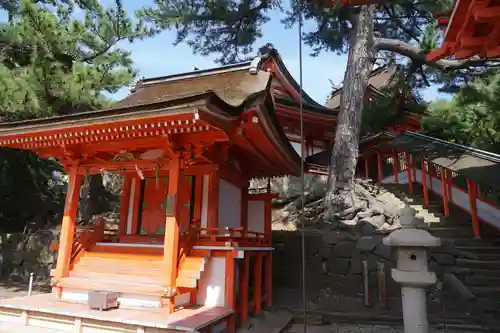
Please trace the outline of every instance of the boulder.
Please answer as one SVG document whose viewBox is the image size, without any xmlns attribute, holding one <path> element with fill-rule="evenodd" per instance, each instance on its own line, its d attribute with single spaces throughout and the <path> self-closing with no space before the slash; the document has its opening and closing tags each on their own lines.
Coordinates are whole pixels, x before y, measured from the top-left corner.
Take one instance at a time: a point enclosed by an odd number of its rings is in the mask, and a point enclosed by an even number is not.
<svg viewBox="0 0 500 333">
<path fill-rule="evenodd" d="M 339 258 L 331 257 L 327 260 L 326 264 L 327 270 L 332 273 L 340 274 L 344 275 L 348 273 L 350 266 L 350 259 L 348 258 Z"/>
<path fill-rule="evenodd" d="M 373 253 L 377 256 L 388 260 L 391 258 L 392 251 L 391 248 L 385 245 L 380 245 L 376 247 Z"/>
<path fill-rule="evenodd" d="M 358 252 L 356 248 L 356 243 L 354 242 L 343 242 L 336 244 L 333 248 L 332 253 L 334 257 L 346 258 L 350 258 Z"/>
<path fill-rule="evenodd" d="M 382 244 L 382 236 L 378 235 L 373 235 L 375 236 L 368 236 L 362 237 L 357 240 L 356 247 L 359 251 L 365 252 L 369 252 L 373 251 L 376 247 Z"/>
</svg>

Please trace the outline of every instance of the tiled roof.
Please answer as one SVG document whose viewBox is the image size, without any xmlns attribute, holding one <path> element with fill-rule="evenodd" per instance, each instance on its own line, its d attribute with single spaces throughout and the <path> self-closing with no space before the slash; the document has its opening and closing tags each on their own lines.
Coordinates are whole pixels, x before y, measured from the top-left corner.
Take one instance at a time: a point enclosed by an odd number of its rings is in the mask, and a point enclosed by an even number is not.
<svg viewBox="0 0 500 333">
<path fill-rule="evenodd" d="M 369 78 L 368 85 L 369 89 L 371 88 L 380 89 L 388 85 L 396 73 L 397 69 L 397 65 L 393 65 L 381 70 L 375 70 L 371 77 Z M 331 97 L 327 103 L 327 107 L 330 109 L 336 109 L 340 107 L 342 92 L 342 87 L 333 93 Z"/>
<path fill-rule="evenodd" d="M 194 72 L 184 75 L 179 75 L 154 79 L 143 80 L 138 83 L 134 92 L 122 100 L 111 106 L 112 109 L 118 109 L 131 107 L 168 101 L 200 94 L 210 91 L 214 92 L 224 101 L 230 105 L 237 106 L 243 103 L 247 97 L 255 93 L 265 90 L 270 80 L 270 74 L 261 70 L 255 75 L 249 73 L 248 67 L 246 63 L 241 66 L 234 66 L 230 68 L 215 69 L 210 71 Z"/>
</svg>

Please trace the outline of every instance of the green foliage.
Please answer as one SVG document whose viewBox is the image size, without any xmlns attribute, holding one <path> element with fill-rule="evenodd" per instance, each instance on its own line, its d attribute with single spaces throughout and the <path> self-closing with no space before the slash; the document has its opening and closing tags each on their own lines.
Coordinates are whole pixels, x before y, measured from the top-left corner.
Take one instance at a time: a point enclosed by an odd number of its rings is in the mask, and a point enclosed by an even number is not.
<svg viewBox="0 0 500 333">
<path fill-rule="evenodd" d="M 149 36 L 154 32 L 150 29 L 146 29 L 141 23 L 136 24 L 125 14 L 120 0 L 117 0 L 115 8 L 104 8 L 96 1 L 43 1 L 23 0 L 17 2 L 17 6 L 10 4 L 12 21 L 0 24 L 0 43 L 2 47 L 0 70 L 0 88 L 3 92 L 0 98 L 0 117 L 5 120 L 22 119 L 77 112 L 102 107 L 106 102 L 103 92 L 115 92 L 122 87 L 131 83 L 135 76 L 129 52 L 118 47 L 118 43 L 124 40 L 131 41 Z"/>
<path fill-rule="evenodd" d="M 123 8 L 121 0 L 116 0 L 113 7 L 105 8 L 96 0 L 1 0 L 0 5 L 8 14 L 8 20 L 0 23 L 0 121 L 10 121 L 75 113 L 103 107 L 108 103 L 103 93 L 112 93 L 132 82 L 136 75 L 129 52 L 120 47 L 120 43 L 145 38 L 154 34 L 154 29 L 146 28 L 141 21 L 130 18 Z M 61 208 L 55 208 L 48 203 L 62 203 L 51 185 L 53 171 L 59 168 L 57 162 L 40 159 L 34 154 L 3 148 L 0 152 L 0 189 L 1 193 L 0 209 L 2 221 L 22 223 L 36 216 L 42 219 Z"/>
<path fill-rule="evenodd" d="M 500 154 L 500 74 L 499 72 L 476 79 L 472 83 L 461 88 L 451 101 L 439 101 L 431 103 L 427 116 L 423 118 L 423 126 L 428 134 L 446 140 L 486 150 Z"/>
<path fill-rule="evenodd" d="M 155 7 L 145 8 L 139 12 L 142 17 L 160 29 L 171 29 L 177 32 L 176 43 L 185 42 L 192 47 L 194 52 L 204 55 L 214 53 L 221 54 L 216 60 L 221 63 L 231 63 L 247 58 L 252 52 L 255 41 L 262 36 L 263 25 L 269 21 L 273 13 L 280 12 L 286 13 L 282 23 L 289 28 L 297 23 L 298 1 L 272 0 L 253 1 L 249 0 L 154 0 Z M 334 5 L 333 1 L 302 0 L 301 13 L 306 21 L 306 26 L 313 29 L 304 32 L 304 41 L 313 48 L 315 55 L 324 50 L 340 53 L 346 53 L 353 17 L 356 7 Z M 388 38 L 396 38 L 406 41 L 420 41 L 425 34 L 425 28 L 434 22 L 431 12 L 442 11 L 451 7 L 451 0 L 400 0 L 388 2 L 377 6 L 375 29 L 378 35 Z"/>
</svg>

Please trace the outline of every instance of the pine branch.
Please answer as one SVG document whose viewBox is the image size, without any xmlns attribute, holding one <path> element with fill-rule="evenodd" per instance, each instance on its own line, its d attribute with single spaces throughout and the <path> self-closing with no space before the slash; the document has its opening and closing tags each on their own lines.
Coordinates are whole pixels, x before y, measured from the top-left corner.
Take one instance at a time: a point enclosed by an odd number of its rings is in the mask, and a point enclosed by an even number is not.
<svg viewBox="0 0 500 333">
<path fill-rule="evenodd" d="M 397 39 L 379 38 L 374 38 L 374 47 L 379 51 L 390 51 L 407 57 L 418 63 L 424 64 L 443 71 L 448 71 L 462 69 L 466 69 L 472 67 L 481 67 L 494 65 L 500 62 L 500 59 L 475 59 L 456 60 L 442 59 L 435 62 L 430 62 L 426 59 L 427 53 L 417 45 L 408 43 Z"/>
</svg>

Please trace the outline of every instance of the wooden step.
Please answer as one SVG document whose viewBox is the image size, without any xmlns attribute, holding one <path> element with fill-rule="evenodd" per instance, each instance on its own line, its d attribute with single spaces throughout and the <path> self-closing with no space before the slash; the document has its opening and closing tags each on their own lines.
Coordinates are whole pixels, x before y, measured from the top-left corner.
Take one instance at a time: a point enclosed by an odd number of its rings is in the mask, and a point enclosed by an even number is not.
<svg viewBox="0 0 500 333">
<path fill-rule="evenodd" d="M 80 258 L 79 264 L 80 263 L 98 265 L 121 266 L 140 267 L 161 268 L 165 265 L 163 261 L 155 260 L 126 259 L 107 258 L 87 256 L 84 256 Z"/>
<path fill-rule="evenodd" d="M 195 288 L 197 287 L 198 279 L 194 278 L 190 278 L 178 277 L 176 280 L 176 287 L 191 288 Z"/>
<path fill-rule="evenodd" d="M 204 267 L 205 265 L 204 263 L 188 262 L 183 262 L 179 265 L 178 270 L 182 270 L 201 271 L 199 272 L 204 271 Z"/>
<path fill-rule="evenodd" d="M 85 278 L 75 277 L 62 278 L 58 284 L 64 288 L 67 288 L 90 291 L 95 290 L 107 291 L 131 294 L 147 295 L 162 296 L 164 293 L 164 288 L 160 285 L 155 285 L 145 284 L 138 280 L 137 283 L 128 283 L 112 281 L 101 281 L 89 280 Z"/>
<path fill-rule="evenodd" d="M 163 256 L 164 249 L 160 247 L 148 247 L 128 246 L 124 246 L 102 245 L 96 245 L 91 248 L 90 252 L 109 253 L 121 253 L 125 254 L 148 255 L 152 255 Z"/>
<path fill-rule="evenodd" d="M 196 270 L 191 270 L 179 269 L 178 272 L 178 277 L 193 279 L 200 279 L 201 275 L 201 272 Z"/>
<path fill-rule="evenodd" d="M 182 263 L 197 264 L 201 264 L 205 265 L 207 263 L 208 259 L 205 257 L 199 257 L 187 256 L 189 257 L 186 257 L 182 260 L 181 265 Z"/>
<path fill-rule="evenodd" d="M 163 276 L 164 272 L 164 269 L 153 267 L 137 267 L 117 265 L 109 265 L 89 264 L 80 262 L 76 265 L 75 265 L 72 271 L 78 271 L 89 272 L 102 273 L 119 274 L 137 276 L 137 275 L 144 276 Z"/>
<path fill-rule="evenodd" d="M 96 272 L 81 270 L 73 270 L 69 273 L 70 277 L 76 277 L 96 281 L 111 281 L 119 283 L 130 283 L 134 284 L 139 282 L 141 283 L 153 285 L 162 285 L 162 275 L 155 276 L 145 275 L 139 275 L 137 274 L 133 275 L 129 274 L 129 275 L 117 273 L 106 273 Z"/>
<path fill-rule="evenodd" d="M 163 255 L 154 255 L 142 254 L 124 253 L 106 252 L 92 251 L 88 251 L 84 253 L 84 257 L 106 258 L 119 259 L 145 260 L 148 261 L 163 261 Z"/>
</svg>

